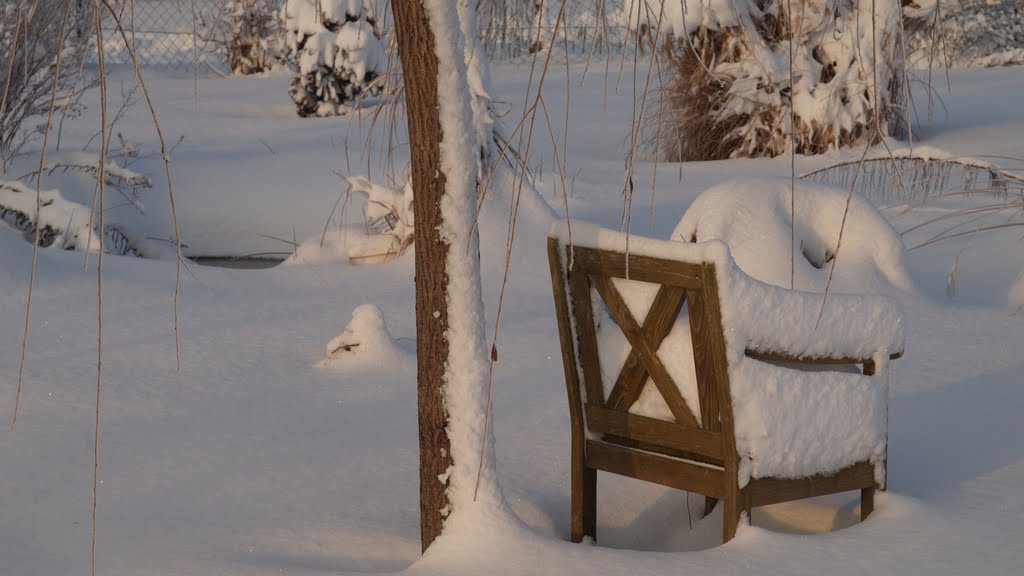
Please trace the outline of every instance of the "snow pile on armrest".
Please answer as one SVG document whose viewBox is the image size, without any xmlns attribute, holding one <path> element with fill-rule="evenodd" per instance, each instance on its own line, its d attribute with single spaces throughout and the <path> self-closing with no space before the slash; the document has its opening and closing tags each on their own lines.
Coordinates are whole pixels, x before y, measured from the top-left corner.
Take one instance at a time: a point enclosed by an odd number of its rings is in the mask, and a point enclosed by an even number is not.
<svg viewBox="0 0 1024 576">
<path fill-rule="evenodd" d="M 837 358 L 868 359 L 880 353 L 891 354 L 902 353 L 905 327 L 899 306 L 893 300 L 880 296 L 829 294 L 826 300 L 822 294 L 790 290 L 768 285 L 747 277 L 730 283 L 730 293 L 722 298 L 723 317 L 732 317 L 725 325 L 741 325 L 745 348 L 765 352 L 785 353 L 796 358 Z"/>
<path fill-rule="evenodd" d="M 775 179 L 743 180 L 729 181 L 711 188 L 700 195 L 683 216 L 670 238 L 682 242 L 720 240 L 728 246 L 737 265 L 750 276 L 768 284 L 822 293 L 832 273 L 831 291 L 857 293 L 913 292 L 915 288 L 906 264 L 904 246 L 900 237 L 877 209 L 861 196 L 819 184 L 797 182 L 791 199 L 791 181 Z M 839 231 L 844 227 L 842 243 L 839 247 Z"/>
</svg>

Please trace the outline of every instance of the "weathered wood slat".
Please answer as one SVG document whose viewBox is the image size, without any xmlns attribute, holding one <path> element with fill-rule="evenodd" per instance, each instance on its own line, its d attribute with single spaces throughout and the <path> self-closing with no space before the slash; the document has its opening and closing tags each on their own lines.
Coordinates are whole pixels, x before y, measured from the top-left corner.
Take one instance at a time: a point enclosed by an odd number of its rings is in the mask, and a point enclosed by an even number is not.
<svg viewBox="0 0 1024 576">
<path fill-rule="evenodd" d="M 576 273 L 569 273 L 569 280 L 578 340 L 580 359 L 587 404 L 604 405 L 604 396 L 593 313 L 590 295 L 590 278 L 586 274 Z"/>
<path fill-rule="evenodd" d="M 586 407 L 587 425 L 592 432 L 610 434 L 688 452 L 719 461 L 723 458 L 721 433 L 713 433 L 696 427 L 660 420 L 639 415 L 625 413 L 591 405 Z"/>
<path fill-rule="evenodd" d="M 703 285 L 700 275 L 700 266 L 691 263 L 668 260 L 581 247 L 574 247 L 574 272 L 635 280 L 678 287 L 686 289 L 700 289 Z"/>
<path fill-rule="evenodd" d="M 662 285 L 653 301 L 642 328 L 644 338 L 654 350 L 658 349 L 671 330 L 685 301 L 686 292 L 678 288 Z M 620 410 L 628 410 L 640 396 L 649 374 L 635 349 L 630 351 L 613 388 L 609 394 L 606 404 L 609 408 Z"/>
<path fill-rule="evenodd" d="M 731 540 L 735 535 L 741 510 L 744 506 L 749 507 L 749 493 L 740 489 L 738 484 L 739 462 L 736 446 L 730 383 L 728 373 L 726 346 L 722 322 L 716 274 L 714 264 L 703 263 L 701 273 L 705 284 L 701 295 L 704 311 L 705 326 L 702 327 L 703 338 L 707 342 L 710 358 L 710 373 L 718 403 L 718 410 L 723 439 L 724 456 L 723 497 L 723 543 Z"/>
<path fill-rule="evenodd" d="M 702 428 L 715 432 L 722 430 L 719 412 L 719 398 L 716 392 L 714 372 L 709 339 L 707 333 L 708 327 L 702 291 L 688 290 L 689 319 L 697 385 L 700 407 Z"/>
<path fill-rule="evenodd" d="M 571 493 L 570 534 L 573 542 L 579 542 L 587 535 L 594 537 L 596 528 L 596 471 L 585 467 L 585 437 L 582 402 L 572 329 L 570 323 L 569 306 L 565 283 L 565 277 L 557 239 L 548 238 L 549 263 L 561 347 L 563 367 L 569 407 L 571 438 L 570 469 Z"/>
<path fill-rule="evenodd" d="M 874 484 L 874 465 L 869 462 L 862 462 L 843 469 L 832 475 L 823 475 L 794 479 L 769 478 L 765 479 L 752 479 L 747 487 L 754 507 L 841 492 L 861 489 Z"/>
<path fill-rule="evenodd" d="M 722 498 L 723 470 L 694 463 L 589 440 L 586 445 L 588 467 L 651 482 L 716 498 Z"/>
<path fill-rule="evenodd" d="M 638 440 L 626 437 L 603 433 L 600 437 L 601 442 L 668 456 L 677 459 L 689 460 L 720 468 L 724 467 L 721 458 L 712 458 L 705 455 Z"/>
<path fill-rule="evenodd" d="M 816 364 L 823 365 L 846 365 L 874 363 L 872 358 L 862 358 L 835 356 L 800 357 L 783 351 L 768 351 L 757 349 L 746 349 L 744 354 L 748 357 L 759 360 L 775 362 L 806 364 L 812 365 Z M 897 359 L 902 357 L 902 352 L 898 352 L 890 355 L 890 359 Z"/>
<path fill-rule="evenodd" d="M 649 345 L 627 306 L 609 278 L 597 276 L 594 280 L 594 286 L 605 302 L 613 319 L 617 324 L 643 363 L 670 410 L 678 422 L 698 426 L 697 420 L 686 404 L 676 384 L 653 349 Z"/>
</svg>

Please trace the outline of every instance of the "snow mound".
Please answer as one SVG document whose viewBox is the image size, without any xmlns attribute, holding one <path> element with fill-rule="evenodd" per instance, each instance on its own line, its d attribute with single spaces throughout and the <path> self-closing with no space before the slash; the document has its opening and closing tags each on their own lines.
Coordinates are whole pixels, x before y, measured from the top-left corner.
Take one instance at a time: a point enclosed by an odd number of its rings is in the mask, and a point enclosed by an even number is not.
<svg viewBox="0 0 1024 576">
<path fill-rule="evenodd" d="M 314 236 L 300 242 L 295 248 L 294 252 L 282 262 L 283 266 L 319 263 L 333 263 L 344 262 L 348 260 L 348 244 L 352 239 L 354 232 L 340 228 L 329 228 L 320 236 Z"/>
<path fill-rule="evenodd" d="M 791 182 L 785 179 L 755 180 L 732 180 L 708 189 L 695 200 L 673 232 L 671 239 L 685 242 L 719 240 L 728 245 L 737 266 L 753 278 L 775 286 L 791 287 L 791 273 L 795 289 L 823 293 L 834 267 L 831 291 L 861 293 L 901 291 L 914 292 L 915 288 L 908 269 L 902 240 L 885 218 L 865 199 L 831 187 L 799 181 L 795 187 L 795 219 L 791 207 Z M 843 227 L 841 253 L 836 257 L 841 227 Z M 790 264 L 793 253 L 796 257 L 792 269 Z"/>
<path fill-rule="evenodd" d="M 326 356 L 318 365 L 323 367 L 341 364 L 359 366 L 385 366 L 408 360 L 410 356 L 396 345 L 387 328 L 382 312 L 378 306 L 371 304 L 363 304 L 353 310 L 351 320 L 340 335 L 330 340 L 326 347 Z"/>
</svg>

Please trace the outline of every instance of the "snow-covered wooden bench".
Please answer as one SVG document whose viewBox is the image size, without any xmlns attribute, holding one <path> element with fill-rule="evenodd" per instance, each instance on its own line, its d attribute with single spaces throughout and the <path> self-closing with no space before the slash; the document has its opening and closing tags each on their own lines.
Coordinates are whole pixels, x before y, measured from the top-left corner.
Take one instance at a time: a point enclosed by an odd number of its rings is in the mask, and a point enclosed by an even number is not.
<svg viewBox="0 0 1024 576">
<path fill-rule="evenodd" d="M 850 490 L 861 490 L 861 519 L 872 511 L 875 489 L 884 488 L 887 439 L 887 362 L 902 353 L 904 327 L 899 309 L 890 300 L 873 296 L 830 295 L 822 310 L 822 295 L 783 289 L 756 281 L 738 269 L 721 241 L 690 244 L 628 236 L 578 222 L 555 225 L 547 242 L 571 420 L 571 539 L 576 542 L 596 533 L 596 471 L 606 471 L 704 495 L 708 512 L 717 500 L 724 505 L 723 542 L 734 537 L 741 512 L 758 506 Z"/>
</svg>

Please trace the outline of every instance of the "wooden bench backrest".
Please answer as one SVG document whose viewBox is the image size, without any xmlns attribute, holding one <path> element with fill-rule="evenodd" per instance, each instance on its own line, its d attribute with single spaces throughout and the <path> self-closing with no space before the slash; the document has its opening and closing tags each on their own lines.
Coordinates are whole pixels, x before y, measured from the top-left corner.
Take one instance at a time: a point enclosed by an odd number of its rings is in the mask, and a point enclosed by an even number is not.
<svg viewBox="0 0 1024 576">
<path fill-rule="evenodd" d="M 557 238 L 549 238 L 549 255 L 572 423 L 610 441 L 638 448 L 719 464 L 735 454 L 726 351 L 714 265 L 709 262 L 683 262 L 590 248 L 562 246 Z M 678 388 L 656 353 L 671 329 L 684 305 L 688 306 L 701 418 L 699 422 L 685 402 Z M 591 292 L 592 288 L 600 296 L 609 313 L 630 344 L 631 351 L 608 396 L 604 394 Z M 612 280 L 617 278 L 654 284 L 659 287 L 646 319 L 634 318 Z M 639 397 L 649 376 L 674 416 L 675 423 L 628 413 Z"/>
</svg>

